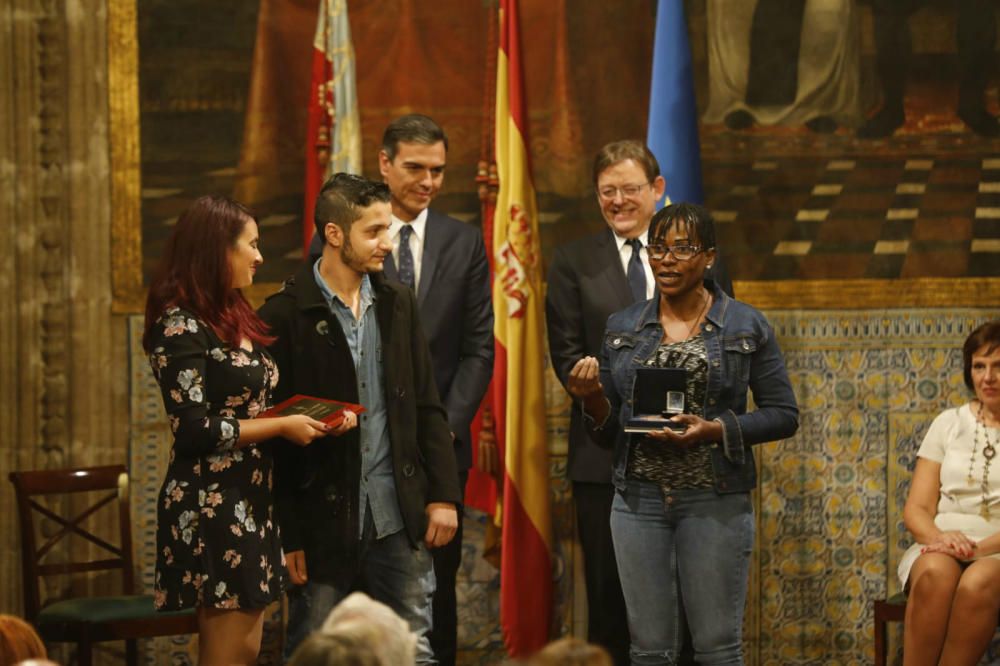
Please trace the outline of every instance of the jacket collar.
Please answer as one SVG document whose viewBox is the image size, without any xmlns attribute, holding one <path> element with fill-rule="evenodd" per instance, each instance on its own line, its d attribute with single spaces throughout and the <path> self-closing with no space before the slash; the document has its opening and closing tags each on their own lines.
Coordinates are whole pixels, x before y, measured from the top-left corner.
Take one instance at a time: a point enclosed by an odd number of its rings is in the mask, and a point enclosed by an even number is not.
<svg viewBox="0 0 1000 666">
<path fill-rule="evenodd" d="M 442 254 L 446 239 L 442 236 L 437 213 L 430 209 L 426 209 L 427 213 L 423 251 L 421 258 L 421 276 L 417 291 L 418 304 L 422 307 L 430 296 L 438 260 Z"/>
<path fill-rule="evenodd" d="M 729 307 L 734 300 L 712 278 L 707 278 L 703 281 L 705 286 L 713 296 L 713 304 L 706 316 L 706 319 L 716 325 L 717 328 L 723 328 Z"/>
<path fill-rule="evenodd" d="M 728 308 L 733 299 L 722 290 L 712 278 L 704 278 L 704 286 L 713 295 L 713 303 L 706 316 L 706 320 L 712 323 L 718 328 L 723 328 Z M 635 328 L 637 332 L 648 326 L 654 325 L 659 326 L 659 293 L 653 298 L 647 300 L 643 305 L 640 315 L 637 320 Z"/>
<path fill-rule="evenodd" d="M 313 268 L 316 258 L 311 258 L 303 263 L 292 277 L 285 282 L 282 289 L 295 299 L 298 307 L 303 312 L 318 309 L 324 311 L 329 310 L 326 300 L 314 277 Z M 368 274 L 376 299 L 392 292 L 386 282 L 386 278 L 382 272 Z"/>
<path fill-rule="evenodd" d="M 315 309 L 328 310 L 326 300 L 315 280 L 313 270 L 313 266 L 317 258 L 311 256 L 299 267 L 294 276 L 285 282 L 282 289 L 294 298 L 300 311 L 310 311 Z"/>
</svg>

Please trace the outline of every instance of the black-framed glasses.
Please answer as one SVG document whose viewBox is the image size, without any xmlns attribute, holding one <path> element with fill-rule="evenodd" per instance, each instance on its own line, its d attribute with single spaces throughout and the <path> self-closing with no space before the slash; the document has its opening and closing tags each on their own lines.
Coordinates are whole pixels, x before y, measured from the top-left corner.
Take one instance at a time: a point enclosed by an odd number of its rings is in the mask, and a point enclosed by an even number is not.
<svg viewBox="0 0 1000 666">
<path fill-rule="evenodd" d="M 625 184 L 620 187 L 608 186 L 602 187 L 598 189 L 598 195 L 600 199 L 607 201 L 612 201 L 620 193 L 623 198 L 634 198 L 642 191 L 643 187 L 650 186 L 650 182 L 638 184 Z"/>
<path fill-rule="evenodd" d="M 664 259 L 669 252 L 676 260 L 683 261 L 690 260 L 704 250 L 700 246 L 696 245 L 685 244 L 669 245 L 655 243 L 646 245 L 647 252 L 649 257 L 658 261 Z"/>
</svg>

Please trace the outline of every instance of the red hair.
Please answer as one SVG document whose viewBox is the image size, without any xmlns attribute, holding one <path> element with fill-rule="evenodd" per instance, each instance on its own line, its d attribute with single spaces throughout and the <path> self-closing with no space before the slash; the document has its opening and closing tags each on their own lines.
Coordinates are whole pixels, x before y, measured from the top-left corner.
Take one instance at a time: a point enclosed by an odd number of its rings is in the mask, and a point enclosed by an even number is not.
<svg viewBox="0 0 1000 666">
<path fill-rule="evenodd" d="M 211 327 L 225 341 L 235 347 L 245 338 L 262 345 L 271 344 L 275 339 L 239 289 L 232 287 L 233 279 L 229 254 L 248 221 L 254 220 L 252 213 L 241 204 L 222 196 L 203 196 L 194 201 L 180 216 L 167 243 L 161 264 L 150 286 L 146 303 L 143 348 L 150 352 L 150 335 L 155 323 L 169 307 L 176 306 L 189 310 Z"/>
<path fill-rule="evenodd" d="M 19 618 L 11 615 L 0 614 L 0 666 L 11 666 L 25 660 L 32 659 L 46 659 L 47 655 L 44 644 L 32 626 Z"/>
</svg>

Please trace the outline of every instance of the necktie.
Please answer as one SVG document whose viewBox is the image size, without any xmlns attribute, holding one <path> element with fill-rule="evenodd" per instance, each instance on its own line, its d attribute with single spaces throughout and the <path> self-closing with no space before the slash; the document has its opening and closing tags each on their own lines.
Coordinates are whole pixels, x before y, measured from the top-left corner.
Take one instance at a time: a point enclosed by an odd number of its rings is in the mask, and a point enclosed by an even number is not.
<svg viewBox="0 0 1000 666">
<path fill-rule="evenodd" d="M 632 248 L 632 253 L 627 266 L 627 278 L 633 297 L 634 302 L 646 300 L 646 277 L 640 254 L 642 244 L 639 239 L 636 238 L 626 241 Z"/>
<path fill-rule="evenodd" d="M 412 227 L 408 224 L 404 224 L 400 231 L 400 242 L 398 252 L 399 265 L 398 268 L 398 275 L 400 282 L 415 290 L 415 273 L 413 257 L 410 246 L 410 238 L 413 232 Z"/>
</svg>

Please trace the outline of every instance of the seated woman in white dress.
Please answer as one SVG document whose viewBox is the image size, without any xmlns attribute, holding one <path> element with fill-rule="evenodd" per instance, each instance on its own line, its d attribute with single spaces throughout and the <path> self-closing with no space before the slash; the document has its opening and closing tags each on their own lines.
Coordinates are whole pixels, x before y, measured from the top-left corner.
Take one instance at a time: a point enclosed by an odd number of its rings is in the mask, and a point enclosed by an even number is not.
<svg viewBox="0 0 1000 666">
<path fill-rule="evenodd" d="M 936 416 L 921 446 L 904 511 L 904 522 L 917 542 L 904 553 L 898 572 L 901 582 L 909 591 L 904 633 L 904 666 L 923 664 L 976 664 L 985 652 L 996 628 L 1000 606 L 1000 460 L 994 460 L 1000 446 L 1000 320 L 979 326 L 963 344 L 964 382 L 975 394 L 975 400 Z"/>
</svg>

